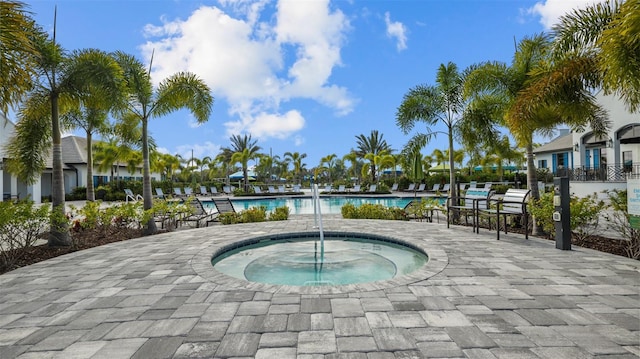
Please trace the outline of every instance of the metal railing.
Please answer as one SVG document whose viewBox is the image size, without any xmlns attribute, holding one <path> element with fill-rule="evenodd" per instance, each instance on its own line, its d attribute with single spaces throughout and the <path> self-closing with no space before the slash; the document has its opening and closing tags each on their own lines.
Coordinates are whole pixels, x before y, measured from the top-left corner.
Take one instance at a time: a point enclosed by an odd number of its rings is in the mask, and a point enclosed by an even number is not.
<svg viewBox="0 0 640 359">
<path fill-rule="evenodd" d="M 567 176 L 570 181 L 575 181 L 584 182 L 588 181 L 597 182 L 624 182 L 629 178 L 640 178 L 640 163 L 633 163 L 631 164 L 612 164 L 602 165 L 598 167 L 594 167 L 582 166 L 570 169 L 557 169 L 554 174 L 554 176 L 562 177 Z"/>
</svg>

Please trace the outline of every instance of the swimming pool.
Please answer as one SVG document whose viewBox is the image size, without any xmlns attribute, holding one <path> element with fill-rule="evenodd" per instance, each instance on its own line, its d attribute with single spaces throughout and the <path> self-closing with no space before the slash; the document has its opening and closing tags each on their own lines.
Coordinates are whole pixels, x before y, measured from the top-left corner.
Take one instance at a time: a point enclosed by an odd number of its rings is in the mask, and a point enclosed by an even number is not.
<svg viewBox="0 0 640 359">
<path fill-rule="evenodd" d="M 278 198 L 240 199 L 231 199 L 236 211 L 240 211 L 254 207 L 265 206 L 269 212 L 278 207 L 287 206 L 290 210 L 290 214 L 314 214 L 312 197 L 304 197 L 286 198 L 280 197 Z M 362 197 L 345 196 L 341 197 L 320 197 L 321 214 L 340 214 L 342 205 L 349 203 L 359 206 L 365 203 L 378 204 L 388 207 L 396 207 L 403 208 L 414 198 L 410 197 Z M 215 208 L 213 202 L 203 201 L 204 205 L 209 208 Z"/>
</svg>

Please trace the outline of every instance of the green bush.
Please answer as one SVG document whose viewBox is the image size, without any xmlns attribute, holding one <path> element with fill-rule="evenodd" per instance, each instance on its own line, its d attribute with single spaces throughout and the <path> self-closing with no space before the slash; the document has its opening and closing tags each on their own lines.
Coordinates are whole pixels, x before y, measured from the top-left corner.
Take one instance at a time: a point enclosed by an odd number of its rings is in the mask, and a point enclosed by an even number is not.
<svg viewBox="0 0 640 359">
<path fill-rule="evenodd" d="M 596 193 L 582 198 L 571 196 L 570 203 L 570 227 L 573 235 L 580 240 L 596 233 L 598 226 L 599 213 L 605 206 L 604 202 L 597 199 Z M 531 213 L 535 218 L 539 226 L 547 233 L 553 233 L 555 230 L 555 225 L 552 216 L 555 209 L 553 202 L 553 192 L 547 192 L 542 195 L 539 200 L 533 200 L 528 208 Z"/>
<path fill-rule="evenodd" d="M 629 258 L 640 259 L 640 230 L 631 227 L 630 218 L 628 211 L 628 205 L 627 198 L 628 194 L 626 190 L 612 190 L 607 192 L 609 198 L 610 206 L 612 213 L 606 214 L 605 218 L 608 222 L 608 227 L 619 233 L 625 241 L 625 252 Z"/>
<path fill-rule="evenodd" d="M 343 218 L 354 219 L 375 219 L 398 220 L 407 220 L 406 214 L 402 209 L 395 207 L 389 208 L 379 204 L 363 204 L 358 207 L 350 203 L 348 203 L 342 206 L 341 211 Z"/>
<path fill-rule="evenodd" d="M 70 201 L 82 200 L 86 200 L 86 187 L 76 187 L 72 189 L 71 193 L 65 195 L 65 200 Z"/>
<path fill-rule="evenodd" d="M 241 214 L 241 219 L 242 223 L 265 222 L 267 217 L 266 212 L 266 207 L 262 206 L 257 207 L 252 207 L 242 211 Z"/>
<path fill-rule="evenodd" d="M 1 272 L 15 268 L 18 261 L 28 254 L 27 249 L 34 245 L 39 236 L 47 231 L 47 226 L 50 216 L 50 206 L 35 206 L 32 201 L 20 201 L 15 203 L 11 201 L 0 202 L 0 266 Z"/>
<path fill-rule="evenodd" d="M 283 207 L 278 207 L 274 209 L 274 211 L 270 213 L 269 217 L 269 221 L 276 221 L 287 220 L 289 216 L 290 212 L 290 209 L 286 206 L 281 206 Z"/>
</svg>

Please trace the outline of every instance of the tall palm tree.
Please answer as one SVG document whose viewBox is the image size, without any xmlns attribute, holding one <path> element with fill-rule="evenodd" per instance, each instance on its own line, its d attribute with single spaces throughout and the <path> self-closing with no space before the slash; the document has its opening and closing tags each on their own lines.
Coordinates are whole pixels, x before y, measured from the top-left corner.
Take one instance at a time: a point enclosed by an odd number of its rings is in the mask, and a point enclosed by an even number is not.
<svg viewBox="0 0 640 359">
<path fill-rule="evenodd" d="M 443 151 L 439 149 L 435 148 L 432 152 L 430 156 L 435 160 L 436 164 L 436 165 L 440 165 L 446 161 L 448 157 L 448 150 Z"/>
<path fill-rule="evenodd" d="M 320 166 L 327 169 L 328 175 L 328 181 L 331 182 L 332 180 L 332 172 L 336 165 L 337 155 L 335 154 L 330 154 L 326 156 L 321 158 L 320 162 Z"/>
<path fill-rule="evenodd" d="M 289 159 L 290 161 L 293 165 L 293 169 L 294 175 L 298 182 L 299 184 L 301 180 L 300 175 L 305 165 L 306 164 L 303 164 L 302 160 L 307 157 L 307 153 L 291 152 L 285 152 L 284 155 L 285 159 Z"/>
<path fill-rule="evenodd" d="M 148 120 L 163 116 L 183 108 L 188 109 L 199 123 L 206 122 L 210 117 L 214 100 L 210 90 L 205 82 L 192 73 L 186 72 L 180 72 L 163 79 L 154 91 L 149 70 L 147 71 L 142 63 L 133 56 L 117 51 L 113 56 L 124 72 L 130 96 L 127 105 L 127 109 L 130 115 L 135 115 L 142 125 L 142 137 L 141 141 L 143 162 L 143 197 L 145 210 L 151 209 L 153 205 L 153 200 L 151 184 L 149 149 Z M 145 226 L 146 233 L 155 233 L 157 229 L 154 219 L 150 219 Z"/>
<path fill-rule="evenodd" d="M 20 1 L 6 0 L 0 2 L 0 113 L 7 113 L 9 105 L 18 104 L 31 88 L 32 84 L 32 78 L 36 72 L 37 63 L 36 59 L 37 50 L 32 40 L 40 31 L 35 24 L 26 8 L 26 4 Z"/>
<path fill-rule="evenodd" d="M 453 146 L 454 128 L 463 109 L 462 92 L 462 77 L 454 63 L 440 64 L 436 74 L 436 86 L 430 86 L 418 85 L 403 96 L 403 100 L 397 111 L 396 118 L 396 123 L 405 134 L 409 133 L 418 121 L 423 122 L 427 125 L 426 133 L 420 133 L 413 137 L 424 137 L 427 142 L 440 131 L 432 131 L 431 127 L 441 122 L 446 126 L 447 130 L 449 154 L 449 165 L 451 196 L 456 198 L 454 163 L 454 150 Z"/>
<path fill-rule="evenodd" d="M 376 182 L 376 165 L 374 162 L 375 156 L 384 151 L 390 152 L 391 148 L 381 134 L 376 130 L 372 130 L 369 136 L 362 134 L 356 136 L 356 141 L 357 145 L 356 152 L 359 158 L 365 158 L 366 155 L 370 153 L 373 157 L 369 158 L 370 168 L 369 166 L 372 182 Z"/>
<path fill-rule="evenodd" d="M 115 61 L 104 52 L 94 49 L 78 50 L 69 55 L 55 42 L 55 26 L 53 38 L 49 38 L 44 32 L 40 32 L 33 37 L 33 44 L 38 54 L 36 63 L 37 75 L 27 99 L 19 110 L 20 120 L 16 126 L 16 134 L 8 144 L 7 151 L 11 160 L 6 168 L 27 183 L 32 183 L 44 167 L 45 157 L 51 149 L 53 170 L 52 181 L 52 205 L 51 228 L 48 241 L 48 246 L 70 246 L 71 242 L 68 225 L 65 216 L 65 199 L 62 154 L 60 113 L 64 113 L 71 108 L 78 108 L 78 103 L 89 89 L 99 92 L 107 97 L 120 98 L 122 91 L 122 71 Z"/>
<path fill-rule="evenodd" d="M 568 56 L 581 56 L 594 57 L 597 71 L 601 76 L 603 90 L 607 93 L 615 93 L 621 96 L 631 112 L 637 112 L 640 107 L 640 73 L 640 39 L 637 34 L 640 33 L 640 4 L 636 1 L 613 0 L 602 3 L 596 3 L 580 9 L 576 9 L 560 18 L 559 22 L 553 27 L 554 43 L 554 55 L 561 57 Z M 593 71 L 593 68 L 585 68 L 584 71 Z"/>
<path fill-rule="evenodd" d="M 227 149 L 227 153 L 231 152 L 231 156 L 230 160 L 231 164 L 240 162 L 242 165 L 243 176 L 244 182 L 244 191 L 248 193 L 248 160 L 253 159 L 258 157 L 258 153 L 261 149 L 261 147 L 257 145 L 257 140 L 253 140 L 251 135 L 244 134 L 243 136 L 237 135 L 232 135 L 230 139 L 231 143 L 231 147 Z M 237 153 L 243 153 L 246 149 L 247 151 L 246 157 L 247 161 L 238 161 L 233 159 L 233 156 Z M 246 154 L 242 154 L 242 158 L 243 160 Z"/>
<path fill-rule="evenodd" d="M 590 60 L 582 58 L 569 59 L 553 62 L 550 56 L 551 42 L 547 35 L 539 34 L 522 40 L 518 43 L 513 60 L 509 65 L 497 62 L 488 62 L 472 66 L 465 78 L 465 96 L 470 100 L 460 125 L 462 140 L 468 145 L 486 145 L 483 147 L 495 149 L 500 142 L 499 126 L 506 126 L 521 146 L 526 147 L 528 188 L 531 189 L 533 199 L 539 197 L 533 152 L 533 133 L 549 134 L 557 125 L 564 123 L 577 129 L 587 123 L 591 125 L 595 132 L 603 132 L 607 125 L 606 116 L 584 84 L 595 85 L 594 79 L 583 76 L 581 71 Z M 538 231 L 534 220 L 534 233 Z"/>
</svg>

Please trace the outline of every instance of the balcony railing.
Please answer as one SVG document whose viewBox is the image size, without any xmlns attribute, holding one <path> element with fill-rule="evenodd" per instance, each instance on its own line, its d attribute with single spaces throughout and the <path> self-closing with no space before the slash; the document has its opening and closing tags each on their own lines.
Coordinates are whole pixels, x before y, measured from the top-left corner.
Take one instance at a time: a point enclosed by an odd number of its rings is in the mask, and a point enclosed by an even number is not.
<svg viewBox="0 0 640 359">
<path fill-rule="evenodd" d="M 640 178 L 640 163 L 635 163 L 631 164 L 613 164 L 603 165 L 599 167 L 589 167 L 583 166 L 571 169 L 557 169 L 554 175 L 560 177 L 567 176 L 570 181 L 584 181 L 605 182 L 609 181 L 618 182 L 624 182 L 629 178 Z"/>
</svg>

